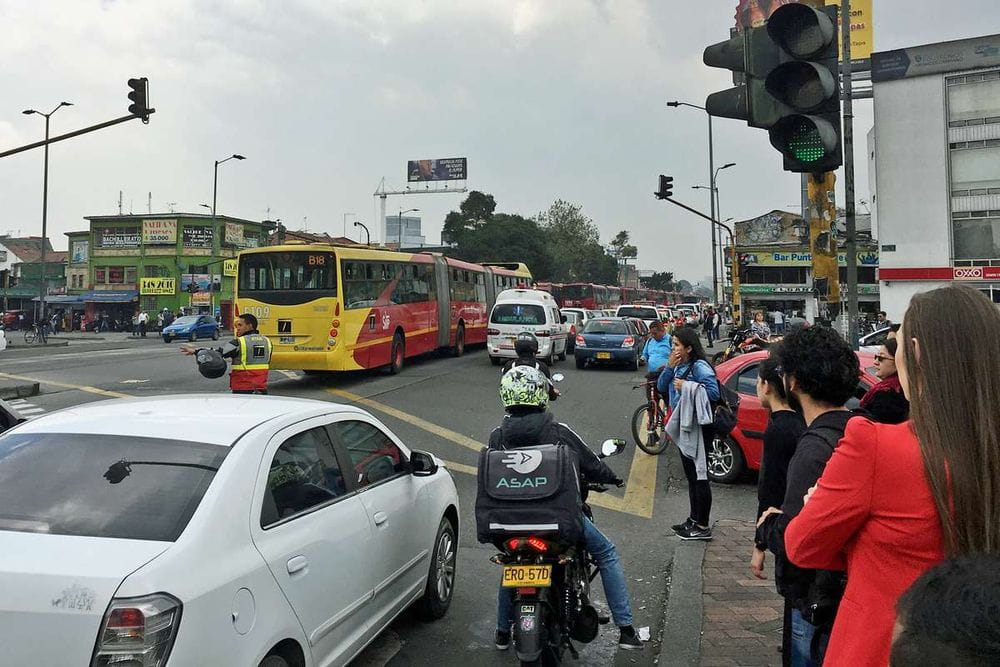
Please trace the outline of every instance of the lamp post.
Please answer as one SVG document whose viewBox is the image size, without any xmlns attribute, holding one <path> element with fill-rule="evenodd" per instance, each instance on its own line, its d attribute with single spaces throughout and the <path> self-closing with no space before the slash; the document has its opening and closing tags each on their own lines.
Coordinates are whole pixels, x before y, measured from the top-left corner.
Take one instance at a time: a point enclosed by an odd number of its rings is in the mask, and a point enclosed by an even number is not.
<svg viewBox="0 0 1000 667">
<path fill-rule="evenodd" d="M 718 176 L 720 171 L 737 165 L 734 163 L 727 163 L 713 171 L 711 179 L 710 186 L 704 186 L 700 185 L 692 186 L 692 189 L 709 189 L 712 200 L 712 217 L 716 224 L 721 216 L 721 204 L 719 199 Z M 713 243 L 713 260 L 717 260 L 718 250 Z M 719 231 L 719 246 L 723 246 L 722 242 L 721 231 Z M 718 282 L 714 288 L 717 298 L 718 296 Z M 715 225 L 713 225 L 713 236 L 714 232 Z"/>
<path fill-rule="evenodd" d="M 714 164 L 713 123 L 712 117 L 703 106 L 677 101 L 671 101 L 666 103 L 668 107 L 676 108 L 684 106 L 700 110 L 705 112 L 708 118 L 708 136 L 709 170 L 711 181 L 713 184 L 715 171 Z M 717 248 L 718 244 L 715 226 L 711 225 L 712 243 L 713 293 L 718 300 L 718 295 L 716 291 L 716 286 L 718 281 Z M 714 192 L 710 192 L 710 210 L 712 220 L 716 219 L 715 201 Z"/>
<path fill-rule="evenodd" d="M 402 216 L 406 213 L 414 212 L 418 212 L 421 210 L 418 208 L 412 208 L 405 211 L 401 210 L 398 215 L 398 247 L 401 248 L 402 244 L 403 232 L 401 220 Z"/>
<path fill-rule="evenodd" d="M 73 106 L 70 102 L 62 101 L 48 114 L 32 109 L 27 109 L 21 112 L 25 115 L 42 115 L 45 119 L 44 171 L 43 180 L 43 198 L 41 252 L 41 275 L 39 291 L 39 320 L 44 324 L 45 314 L 46 278 L 46 268 L 47 212 L 47 190 L 49 155 L 50 117 L 61 108 L 67 106 Z"/>
<path fill-rule="evenodd" d="M 370 246 L 370 232 L 366 225 L 359 221 L 356 221 L 352 224 L 356 227 L 360 227 L 363 228 L 366 234 L 366 245 Z"/>
<path fill-rule="evenodd" d="M 245 156 L 238 154 L 233 154 L 233 155 L 220 161 L 221 160 L 215 160 L 214 165 L 213 192 L 213 196 L 211 209 L 213 220 L 216 216 L 217 190 L 217 178 L 219 165 L 233 159 L 242 160 L 246 159 Z"/>
</svg>

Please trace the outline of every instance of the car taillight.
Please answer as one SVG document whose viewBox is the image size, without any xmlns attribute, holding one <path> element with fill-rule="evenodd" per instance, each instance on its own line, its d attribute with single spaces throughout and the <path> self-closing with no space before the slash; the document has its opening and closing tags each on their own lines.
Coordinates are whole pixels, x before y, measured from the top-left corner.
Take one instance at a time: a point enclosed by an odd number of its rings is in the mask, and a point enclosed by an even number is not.
<svg viewBox="0 0 1000 667">
<path fill-rule="evenodd" d="M 109 667 L 119 665 L 132 665 L 144 667 L 162 667 L 166 665 L 179 625 L 182 607 L 181 601 L 169 595 L 161 593 L 135 598 L 117 598 L 112 600 L 102 622 L 90 667 Z"/>
<path fill-rule="evenodd" d="M 500 331 L 501 330 L 490 328 L 486 331 L 489 336 L 495 336 L 500 335 Z"/>
<path fill-rule="evenodd" d="M 635 340 L 634 337 L 630 336 L 626 336 L 623 341 L 622 346 L 623 347 L 631 347 L 635 344 Z"/>
<path fill-rule="evenodd" d="M 539 330 L 534 332 L 534 334 L 538 337 L 549 337 L 552 333 L 548 330 Z"/>
<path fill-rule="evenodd" d="M 546 542 L 536 537 L 530 537 L 525 540 L 526 544 L 538 552 L 543 553 L 548 550 L 548 546 Z"/>
<path fill-rule="evenodd" d="M 583 336 L 581 335 L 577 335 L 575 340 L 575 344 L 578 346 L 585 346 L 586 342 Z"/>
</svg>

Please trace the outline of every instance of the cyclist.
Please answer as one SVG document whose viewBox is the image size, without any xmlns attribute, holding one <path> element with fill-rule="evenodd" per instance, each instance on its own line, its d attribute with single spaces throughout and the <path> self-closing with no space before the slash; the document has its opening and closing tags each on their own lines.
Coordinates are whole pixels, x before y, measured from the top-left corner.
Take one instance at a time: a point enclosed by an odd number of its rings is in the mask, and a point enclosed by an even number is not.
<svg viewBox="0 0 1000 667">
<path fill-rule="evenodd" d="M 512 449 L 554 443 L 571 447 L 578 460 L 582 490 L 588 480 L 595 483 L 624 485 L 623 481 L 589 449 L 583 440 L 565 424 L 557 422 L 547 409 L 550 383 L 540 370 L 525 365 L 514 365 L 501 378 L 499 394 L 507 414 L 501 425 L 493 430 L 489 439 L 489 449 Z M 643 643 L 635 632 L 626 581 L 615 545 L 604 535 L 588 517 L 583 517 L 585 548 L 598 564 L 606 597 L 614 620 L 620 631 L 619 647 L 623 649 L 642 649 Z M 511 636 L 513 589 L 501 587 L 498 596 L 496 647 L 501 650 L 508 648 Z"/>
<path fill-rule="evenodd" d="M 560 394 L 551 381 L 551 371 L 547 364 L 536 359 L 536 355 L 538 351 L 538 340 L 531 332 L 522 332 L 515 338 L 515 352 L 518 358 L 508 361 L 502 368 L 501 376 L 515 366 L 528 366 L 541 371 L 549 381 L 549 400 L 557 400 Z"/>
<path fill-rule="evenodd" d="M 658 377 L 663 368 L 667 365 L 672 347 L 671 341 L 666 335 L 666 328 L 662 322 L 654 322 L 650 327 L 650 337 L 645 344 L 639 360 L 647 363 L 647 378 L 654 379 Z"/>
</svg>

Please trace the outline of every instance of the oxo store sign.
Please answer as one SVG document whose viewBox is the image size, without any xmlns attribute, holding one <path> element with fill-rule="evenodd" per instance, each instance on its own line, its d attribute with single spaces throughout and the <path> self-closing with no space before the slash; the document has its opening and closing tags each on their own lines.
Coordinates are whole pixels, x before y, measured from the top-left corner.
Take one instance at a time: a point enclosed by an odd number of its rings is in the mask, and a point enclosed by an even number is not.
<svg viewBox="0 0 1000 667">
<path fill-rule="evenodd" d="M 953 280 L 969 280 L 973 281 L 992 280 L 996 280 L 1000 279 L 1000 267 L 986 266 L 978 267 L 954 267 L 953 272 Z"/>
</svg>

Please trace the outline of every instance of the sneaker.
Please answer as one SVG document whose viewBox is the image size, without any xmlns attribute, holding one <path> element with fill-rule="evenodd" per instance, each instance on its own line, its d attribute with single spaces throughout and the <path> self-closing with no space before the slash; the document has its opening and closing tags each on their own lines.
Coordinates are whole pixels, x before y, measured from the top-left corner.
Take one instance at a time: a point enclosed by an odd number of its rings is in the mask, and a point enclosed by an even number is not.
<svg viewBox="0 0 1000 667">
<path fill-rule="evenodd" d="M 683 540 L 703 540 L 707 541 L 712 539 L 712 531 L 710 527 L 702 527 L 695 524 L 693 524 L 683 531 L 678 531 L 677 535 Z"/>
<path fill-rule="evenodd" d="M 619 649 L 630 650 L 642 649 L 644 645 L 633 626 L 625 626 L 620 628 Z"/>
<path fill-rule="evenodd" d="M 498 650 L 506 650 L 509 648 L 511 641 L 511 632 L 509 631 L 497 630 L 495 634 L 495 645 Z"/>
<path fill-rule="evenodd" d="M 690 517 L 683 522 L 684 523 L 672 525 L 671 528 L 675 533 L 679 533 L 686 530 L 694 525 L 694 521 Z"/>
</svg>

